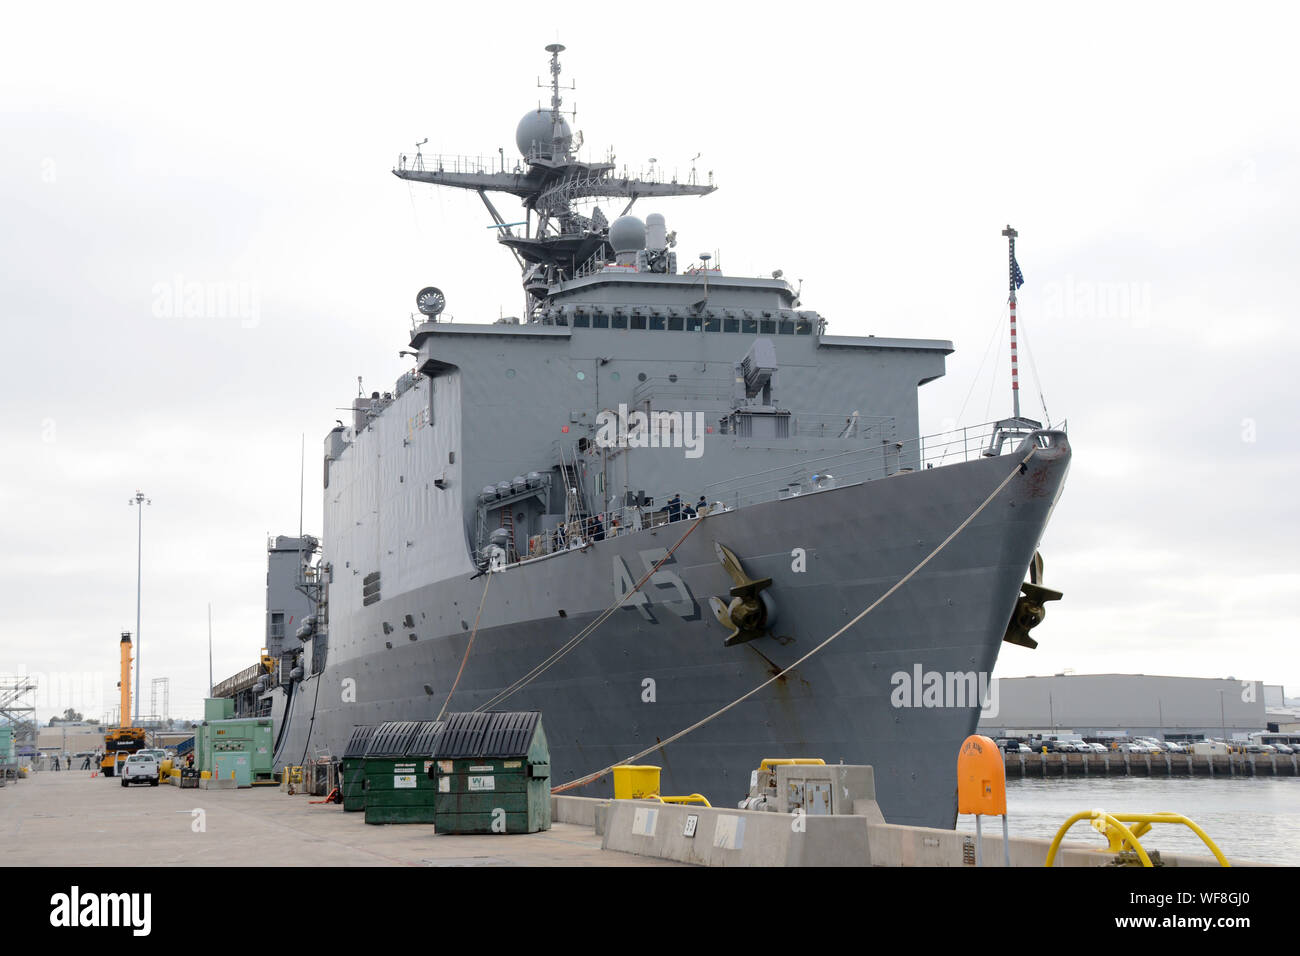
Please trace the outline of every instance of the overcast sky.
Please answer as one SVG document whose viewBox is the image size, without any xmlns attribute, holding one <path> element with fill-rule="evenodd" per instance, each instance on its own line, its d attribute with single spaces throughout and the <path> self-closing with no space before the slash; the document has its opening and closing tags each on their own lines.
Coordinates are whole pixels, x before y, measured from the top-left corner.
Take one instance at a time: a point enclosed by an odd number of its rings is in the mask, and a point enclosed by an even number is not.
<svg viewBox="0 0 1300 956">
<path fill-rule="evenodd" d="M 1004 644 L 997 675 L 1137 672 L 1263 680 L 1300 692 L 1296 366 L 1300 199 L 1300 81 L 1286 7 L 1095 4 L 1077 8 L 743 3 L 605 5 L 557 25 L 538 4 L 356 6 L 28 5 L 7 10 L 0 75 L 4 469 L 0 469 L 0 672 L 42 674 L 41 718 L 72 705 L 96 717 L 115 703 L 118 631 L 135 628 L 136 512 L 126 502 L 138 486 L 153 500 L 144 515 L 143 678 L 170 677 L 171 715 L 197 715 L 207 680 L 207 605 L 212 602 L 217 680 L 253 663 L 264 633 L 265 535 L 298 531 L 300 439 L 306 434 L 306 530 L 320 532 L 320 441 L 357 389 L 389 389 L 402 370 L 415 291 L 436 283 L 458 322 L 519 313 L 518 268 L 494 243 L 476 196 L 410 185 L 389 174 L 400 150 L 514 156 L 514 125 L 544 94 L 548 42 L 565 42 L 564 79 L 591 157 L 644 166 L 716 176 L 717 194 L 658 203 L 687 258 L 709 250 L 729 273 L 785 272 L 836 333 L 952 339 L 947 376 L 921 390 L 923 434 L 1009 415 L 1004 225 L 1020 229 L 1023 411 L 1068 422 L 1076 458 L 1043 547 L 1048 584 L 1066 592 L 1039 631 L 1036 652 Z M 235 301 L 190 315 L 169 290 L 192 284 Z"/>
</svg>

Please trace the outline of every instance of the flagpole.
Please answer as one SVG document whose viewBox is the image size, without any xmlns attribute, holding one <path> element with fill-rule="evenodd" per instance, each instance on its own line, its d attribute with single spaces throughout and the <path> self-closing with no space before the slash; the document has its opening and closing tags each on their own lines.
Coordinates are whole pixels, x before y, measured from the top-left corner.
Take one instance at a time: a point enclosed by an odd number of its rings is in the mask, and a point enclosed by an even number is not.
<svg viewBox="0 0 1300 956">
<path fill-rule="evenodd" d="M 1017 267 L 1015 257 L 1015 242 L 1018 232 L 1009 225 L 1001 233 L 1009 240 L 1009 304 L 1010 328 L 1011 384 L 1013 400 L 1013 418 L 1018 420 L 1020 416 L 1016 316 Z"/>
</svg>

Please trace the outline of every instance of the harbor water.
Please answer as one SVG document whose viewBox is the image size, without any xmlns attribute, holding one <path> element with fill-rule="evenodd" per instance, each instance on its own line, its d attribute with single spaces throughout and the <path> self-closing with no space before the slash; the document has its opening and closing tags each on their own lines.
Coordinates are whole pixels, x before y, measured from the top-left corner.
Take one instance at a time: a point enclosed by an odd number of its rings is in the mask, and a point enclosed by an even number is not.
<svg viewBox="0 0 1300 956">
<path fill-rule="evenodd" d="M 1217 778 L 1129 777 L 1007 779 L 1008 822 L 1011 835 L 1051 838 L 1068 817 L 1079 811 L 1098 808 L 1114 813 L 1170 811 L 1182 814 L 1200 825 L 1229 858 L 1279 865 L 1300 865 L 1300 778 L 1247 777 Z M 1209 854 L 1197 836 L 1186 827 L 1156 825 L 1142 840 L 1144 848 Z M 1074 825 L 1065 839 L 1105 847 L 1107 842 L 1084 820 Z M 983 832 L 1001 833 L 1001 821 L 986 818 L 982 823 Z M 957 830 L 969 832 L 976 830 L 973 816 L 961 816 Z"/>
</svg>

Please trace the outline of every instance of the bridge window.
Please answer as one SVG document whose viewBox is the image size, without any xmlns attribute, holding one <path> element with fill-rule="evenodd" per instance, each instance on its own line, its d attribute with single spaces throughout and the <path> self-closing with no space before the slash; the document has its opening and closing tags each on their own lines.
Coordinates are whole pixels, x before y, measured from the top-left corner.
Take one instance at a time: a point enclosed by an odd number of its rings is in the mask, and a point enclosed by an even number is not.
<svg viewBox="0 0 1300 956">
<path fill-rule="evenodd" d="M 270 633 L 270 640 L 283 640 L 285 627 L 284 622 L 284 614 L 281 612 L 271 612 Z"/>
<path fill-rule="evenodd" d="M 612 327 L 616 329 L 628 329 L 628 316 L 617 314 L 612 317 Z"/>
<path fill-rule="evenodd" d="M 739 319 L 728 317 L 723 320 L 723 331 L 727 333 L 738 333 L 740 330 L 740 326 Z"/>
<path fill-rule="evenodd" d="M 609 317 L 607 314 L 598 312 L 594 315 L 592 323 L 592 328 L 609 328 Z"/>
<path fill-rule="evenodd" d="M 704 319 L 704 330 L 707 332 L 717 332 L 721 331 L 721 319 L 716 316 L 709 316 Z"/>
<path fill-rule="evenodd" d="M 575 314 L 573 321 L 573 327 L 578 328 L 584 328 L 589 327 L 590 320 L 588 316 L 584 314 Z"/>
<path fill-rule="evenodd" d="M 687 323 L 687 330 L 697 332 L 701 330 L 702 323 L 700 317 L 693 316 L 688 318 Z"/>
<path fill-rule="evenodd" d="M 811 320 L 801 317 L 795 320 L 796 335 L 808 335 L 812 333 L 812 325 Z"/>
<path fill-rule="evenodd" d="M 634 330 L 645 330 L 647 327 L 647 320 L 646 316 L 640 315 L 633 315 L 631 318 L 631 328 Z"/>
<path fill-rule="evenodd" d="M 763 334 L 776 334 L 776 324 L 774 320 L 770 319 L 762 319 L 760 322 L 760 332 Z"/>
<path fill-rule="evenodd" d="M 790 335 L 794 334 L 794 324 L 792 320 L 788 319 L 781 319 L 778 323 L 778 334 L 785 335 Z"/>
<path fill-rule="evenodd" d="M 684 321 L 682 317 L 678 316 L 673 316 L 668 319 L 668 330 L 673 331 L 682 331 L 684 328 Z"/>
<path fill-rule="evenodd" d="M 655 331 L 661 331 L 665 330 L 665 317 L 662 315 L 655 314 L 657 315 L 651 315 L 649 319 L 649 329 Z"/>
<path fill-rule="evenodd" d="M 741 330 L 743 334 L 757 334 L 758 330 L 758 324 L 756 319 L 752 318 L 743 318 Z"/>
</svg>

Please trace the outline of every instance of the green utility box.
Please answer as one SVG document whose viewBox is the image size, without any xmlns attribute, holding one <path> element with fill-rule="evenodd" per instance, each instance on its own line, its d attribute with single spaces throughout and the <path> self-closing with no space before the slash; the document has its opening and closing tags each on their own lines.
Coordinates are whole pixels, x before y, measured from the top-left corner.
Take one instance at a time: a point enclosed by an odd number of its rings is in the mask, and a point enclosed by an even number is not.
<svg viewBox="0 0 1300 956">
<path fill-rule="evenodd" d="M 214 721 L 234 718 L 234 700 L 230 698 L 206 698 L 204 702 L 204 721 Z"/>
<path fill-rule="evenodd" d="M 341 788 L 344 810 L 350 812 L 365 810 L 365 754 L 378 725 L 362 725 L 355 727 L 343 754 Z"/>
<path fill-rule="evenodd" d="M 488 712 L 448 714 L 438 739 L 431 775 L 436 783 L 434 824 L 439 834 L 531 833 L 551 828 L 551 809 L 549 751 L 539 712 Z"/>
<path fill-rule="evenodd" d="M 195 769 L 208 772 L 227 780 L 232 769 L 236 770 L 236 780 L 246 775 L 247 781 L 238 786 L 251 786 L 253 781 L 274 780 L 273 770 L 274 744 L 272 719 L 268 717 L 212 720 L 204 721 L 195 731 Z M 229 759 L 231 754 L 243 754 L 246 758 L 246 774 Z"/>
<path fill-rule="evenodd" d="M 408 751 L 417 732 L 426 723 L 414 721 L 390 721 L 378 725 L 366 749 L 364 760 L 364 811 L 366 824 L 415 823 L 433 823 L 432 791 L 433 785 L 427 776 L 425 765 L 432 762 L 410 755 Z"/>
</svg>

